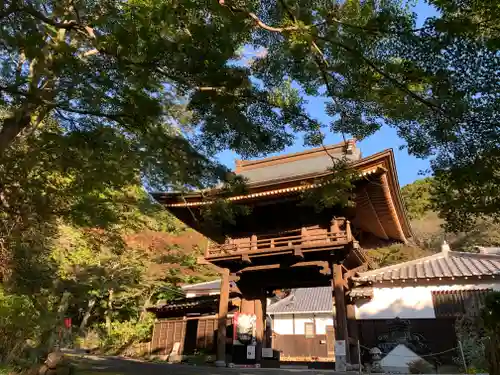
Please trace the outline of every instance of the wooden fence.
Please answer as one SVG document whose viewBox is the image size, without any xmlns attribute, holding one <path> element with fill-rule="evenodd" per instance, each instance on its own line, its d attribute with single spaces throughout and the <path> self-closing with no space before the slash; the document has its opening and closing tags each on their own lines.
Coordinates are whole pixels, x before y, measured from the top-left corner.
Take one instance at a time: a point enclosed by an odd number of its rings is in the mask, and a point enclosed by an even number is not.
<svg viewBox="0 0 500 375">
<path fill-rule="evenodd" d="M 179 343 L 179 347 L 178 354 L 192 354 L 197 351 L 202 351 L 207 354 L 216 354 L 218 320 L 216 316 L 209 316 L 207 317 L 187 318 L 159 320 L 155 323 L 151 345 L 151 355 L 169 355 L 173 350 L 175 343 Z M 227 336 L 230 338 L 232 334 L 232 325 L 230 317 L 227 321 Z"/>
</svg>

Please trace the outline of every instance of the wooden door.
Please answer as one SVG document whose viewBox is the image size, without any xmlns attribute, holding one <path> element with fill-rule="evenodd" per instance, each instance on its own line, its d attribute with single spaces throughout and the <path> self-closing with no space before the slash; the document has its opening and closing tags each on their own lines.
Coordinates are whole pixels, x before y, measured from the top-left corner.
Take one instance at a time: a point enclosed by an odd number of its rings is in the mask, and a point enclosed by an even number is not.
<svg viewBox="0 0 500 375">
<path fill-rule="evenodd" d="M 326 331 L 327 349 L 327 353 L 329 358 L 333 358 L 335 354 L 334 351 L 335 331 L 333 326 L 326 326 Z"/>
</svg>

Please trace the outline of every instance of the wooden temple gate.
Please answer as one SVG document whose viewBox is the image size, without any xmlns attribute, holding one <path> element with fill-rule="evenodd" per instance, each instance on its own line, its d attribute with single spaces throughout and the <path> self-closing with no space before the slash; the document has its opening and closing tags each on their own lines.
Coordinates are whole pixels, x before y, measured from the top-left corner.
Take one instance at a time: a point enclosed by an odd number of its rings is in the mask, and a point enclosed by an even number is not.
<svg viewBox="0 0 500 375">
<path fill-rule="evenodd" d="M 249 190 L 246 194 L 228 198 L 251 208 L 251 214 L 238 216 L 235 221 L 215 227 L 203 224 L 202 208 L 207 204 L 206 197 L 217 196 L 216 190 L 209 194 L 194 193 L 182 196 L 175 193 L 158 193 L 153 196 L 181 220 L 206 235 L 210 240 L 203 260 L 222 269 L 222 278 L 218 317 L 217 361 L 225 365 L 226 324 L 229 294 L 237 292 L 241 297 L 240 313 L 256 315 L 256 361 L 260 361 L 263 347 L 268 344 L 265 338 L 266 298 L 275 290 L 331 285 L 335 309 L 335 339 L 346 343 L 346 356 L 336 358 L 336 369 L 345 370 L 346 362 L 357 363 L 357 324 L 347 324 L 355 318 L 355 308 L 352 301 L 348 299 L 349 278 L 367 265 L 360 241 L 365 232 L 382 240 L 405 241 L 411 234 L 399 192 L 392 151 L 388 151 L 369 158 L 361 159 L 352 142 L 316 149 L 301 153 L 249 162 L 237 162 L 236 172 L 248 179 Z M 352 165 L 359 173 L 360 177 L 353 195 L 356 203 L 356 208 L 329 207 L 318 212 L 314 207 L 303 204 L 302 191 L 319 187 L 317 178 L 328 176 L 329 171 L 315 172 L 310 170 L 318 165 L 327 166 L 336 151 L 341 156 L 352 155 Z M 235 282 L 236 287 L 230 288 L 230 281 Z"/>
</svg>

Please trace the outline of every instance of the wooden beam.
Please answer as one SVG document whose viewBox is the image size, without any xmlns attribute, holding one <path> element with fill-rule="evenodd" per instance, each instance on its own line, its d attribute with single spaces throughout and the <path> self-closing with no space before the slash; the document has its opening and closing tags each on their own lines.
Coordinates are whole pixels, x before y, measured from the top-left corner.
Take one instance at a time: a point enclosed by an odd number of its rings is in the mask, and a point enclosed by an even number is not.
<svg viewBox="0 0 500 375">
<path fill-rule="evenodd" d="M 280 264 L 276 264 L 253 266 L 247 267 L 237 272 L 237 275 L 240 275 L 245 272 L 249 272 L 262 271 L 274 269 L 281 269 L 303 267 L 311 267 L 316 266 L 321 268 L 320 273 L 327 275 L 331 273 L 330 267 L 327 261 L 311 261 L 307 262 L 299 262 L 291 265 L 287 267 L 284 267 Z"/>
<path fill-rule="evenodd" d="M 248 254 L 243 254 L 242 257 L 242 261 L 245 263 L 250 264 L 252 263 L 250 259 Z"/>
<path fill-rule="evenodd" d="M 225 354 L 226 350 L 226 329 L 228 309 L 229 297 L 229 270 L 225 268 L 222 272 L 220 294 L 219 303 L 218 322 L 217 345 L 217 366 L 225 366 L 226 362 Z"/>
<path fill-rule="evenodd" d="M 366 262 L 361 265 L 357 267 L 346 271 L 343 276 L 345 281 L 347 282 L 349 278 L 350 278 L 356 275 L 356 273 L 366 271 L 366 270 L 369 264 Z"/>
</svg>

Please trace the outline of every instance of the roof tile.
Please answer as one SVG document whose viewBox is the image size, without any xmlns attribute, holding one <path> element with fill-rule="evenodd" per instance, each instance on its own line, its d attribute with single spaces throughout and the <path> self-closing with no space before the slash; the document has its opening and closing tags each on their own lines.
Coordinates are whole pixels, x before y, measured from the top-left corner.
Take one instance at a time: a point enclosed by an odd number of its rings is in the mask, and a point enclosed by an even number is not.
<svg viewBox="0 0 500 375">
<path fill-rule="evenodd" d="M 289 296 L 267 307 L 267 313 L 272 314 L 282 314 L 306 312 L 332 312 L 333 306 L 332 290 L 331 287 L 318 287 L 314 288 L 306 288 L 294 289 Z"/>
<path fill-rule="evenodd" d="M 431 256 L 391 266 L 381 268 L 376 270 L 360 273 L 356 280 L 362 281 L 379 282 L 393 280 L 416 279 L 448 277 L 460 277 L 500 275 L 500 255 L 474 253 L 452 252 L 440 253 Z"/>
</svg>

